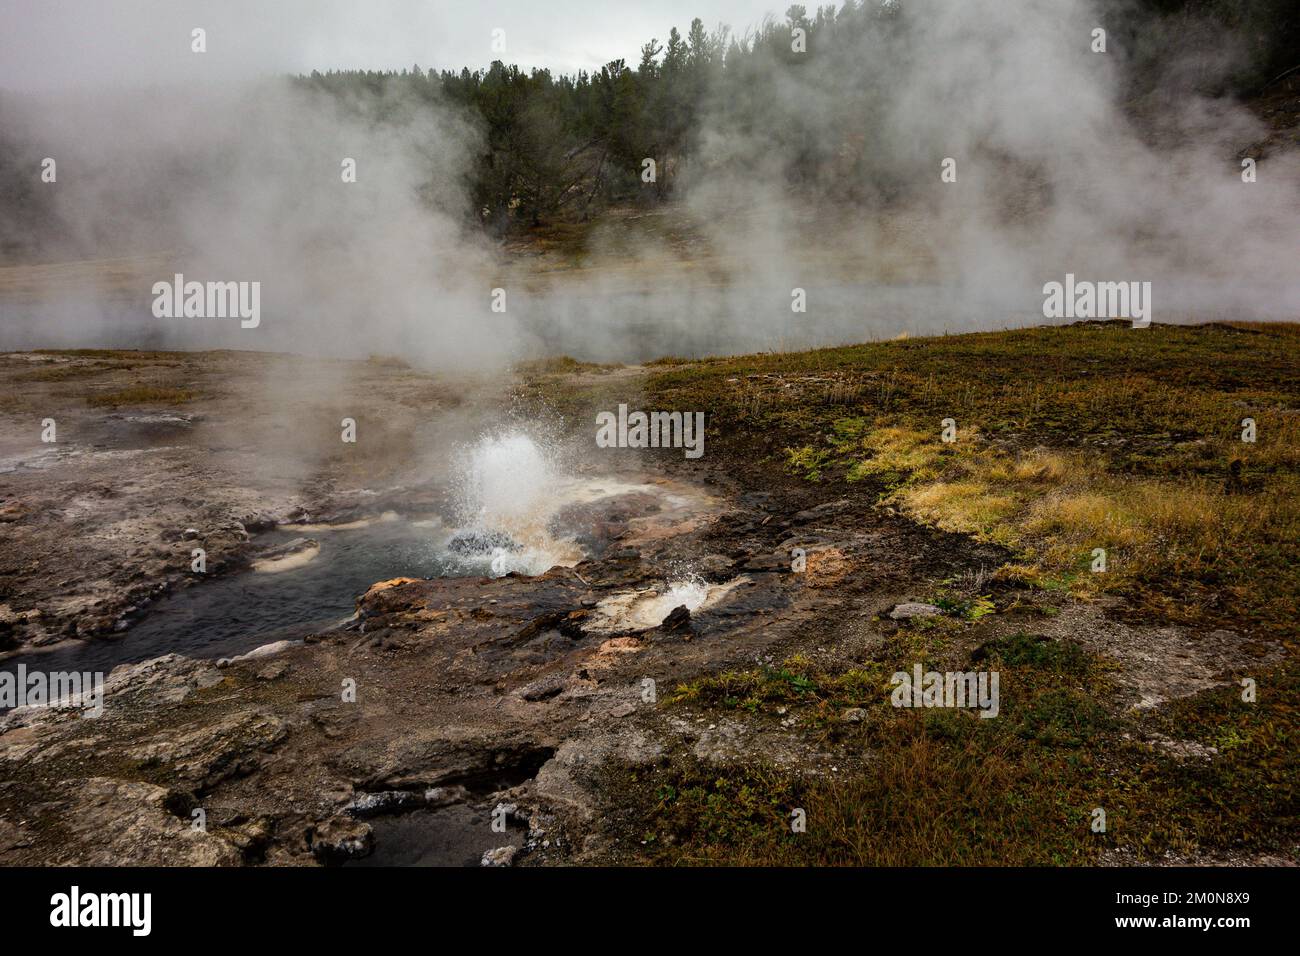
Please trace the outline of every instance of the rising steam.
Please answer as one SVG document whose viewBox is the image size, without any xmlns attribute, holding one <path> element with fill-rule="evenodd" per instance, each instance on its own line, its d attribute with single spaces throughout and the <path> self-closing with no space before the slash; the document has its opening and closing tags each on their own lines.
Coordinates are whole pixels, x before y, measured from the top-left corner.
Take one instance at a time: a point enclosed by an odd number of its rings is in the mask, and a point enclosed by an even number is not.
<svg viewBox="0 0 1300 956">
<path fill-rule="evenodd" d="M 1041 323 L 1042 285 L 1072 273 L 1088 279 L 1153 281 L 1155 321 L 1297 318 L 1300 301 L 1294 254 L 1300 246 L 1300 151 L 1259 156 L 1259 182 L 1241 183 L 1239 161 L 1264 136 L 1260 121 L 1232 102 L 1187 93 L 1140 122 L 1119 78 L 1122 53 L 1093 54 L 1087 41 L 1094 26 L 1116 22 L 1113 5 L 1083 0 L 910 0 L 885 5 L 894 14 L 888 31 L 866 31 L 848 59 L 810 60 L 796 72 L 758 68 L 753 85 L 767 112 L 761 127 L 738 124 L 721 93 L 705 109 L 695 156 L 681 175 L 683 207 L 703 229 L 708 245 L 677 253 L 661 241 L 595 236 L 588 257 L 621 267 L 583 269 L 574 280 L 539 281 L 488 244 L 471 208 L 465 176 L 483 135 L 474 121 L 443 103 L 394 95 L 344 103 L 287 80 L 198 85 L 180 75 L 159 87 L 3 98 L 0 126 L 34 171 L 43 156 L 59 157 L 58 234 L 76 257 L 156 255 L 156 274 L 128 284 L 44 288 L 34 299 L 5 303 L 0 347 L 79 345 L 271 349 L 355 356 L 397 354 L 433 368 L 498 367 L 541 353 L 636 362 L 665 354 L 729 353 Z M 149 315 L 149 284 L 176 270 L 195 278 L 262 282 L 263 320 L 255 331 L 212 320 L 156 320 Z M 815 178 L 846 204 L 789 187 L 804 155 L 855 158 L 818 165 Z M 344 186 L 338 171 L 345 156 L 357 160 L 358 182 Z M 957 183 L 940 183 L 940 163 L 955 158 Z M 806 289 L 808 311 L 791 313 L 793 288 Z M 506 289 L 507 312 L 490 310 L 494 288 Z M 773 138 L 777 130 L 797 130 L 798 149 Z"/>
</svg>

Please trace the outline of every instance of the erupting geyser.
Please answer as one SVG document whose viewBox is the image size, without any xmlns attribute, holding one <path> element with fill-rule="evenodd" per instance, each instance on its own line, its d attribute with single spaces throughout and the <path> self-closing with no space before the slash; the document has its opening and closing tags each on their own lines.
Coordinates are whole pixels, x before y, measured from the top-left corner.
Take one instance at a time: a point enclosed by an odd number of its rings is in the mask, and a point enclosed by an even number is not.
<svg viewBox="0 0 1300 956">
<path fill-rule="evenodd" d="M 572 565 L 582 558 L 581 551 L 573 541 L 554 539 L 548 525 L 560 504 L 566 482 L 551 451 L 523 431 L 513 430 L 488 434 L 466 451 L 461 462 L 459 485 L 461 528 L 448 543 L 449 549 L 461 556 L 486 562 L 495 577 L 509 573 L 539 574 L 557 565 Z"/>
<path fill-rule="evenodd" d="M 465 516 L 482 527 L 504 530 L 520 528 L 534 521 L 554 498 L 559 485 L 558 468 L 533 438 L 521 432 L 508 432 L 485 436 L 469 451 L 463 475 L 463 503 L 469 513 Z"/>
<path fill-rule="evenodd" d="M 694 527 L 714 504 L 698 490 L 662 479 L 647 481 L 640 475 L 573 476 L 562 462 L 557 441 L 529 429 L 505 428 L 488 433 L 461 451 L 457 458 L 455 530 L 442 542 L 457 573 L 503 575 L 513 572 L 535 576 L 557 566 L 571 567 L 600 553 L 614 541 L 635 546 L 638 541 L 665 538 Z M 703 599 L 702 583 L 681 581 L 672 599 L 692 609 Z"/>
</svg>

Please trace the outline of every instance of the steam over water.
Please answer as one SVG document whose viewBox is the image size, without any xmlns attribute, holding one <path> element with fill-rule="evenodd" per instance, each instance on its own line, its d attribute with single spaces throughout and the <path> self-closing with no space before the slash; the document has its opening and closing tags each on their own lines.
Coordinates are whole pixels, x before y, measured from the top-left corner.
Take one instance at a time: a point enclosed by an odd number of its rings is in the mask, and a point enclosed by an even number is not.
<svg viewBox="0 0 1300 956">
<path fill-rule="evenodd" d="M 484 229 L 472 178 L 489 144 L 479 121 L 442 100 L 388 93 L 354 103 L 284 80 L 215 78 L 169 61 L 149 90 L 113 88 L 97 70 L 94 90 L 0 98 L 0 128 L 14 169 L 34 178 L 44 157 L 58 157 L 59 178 L 33 187 L 48 205 L 40 218 L 0 214 L 0 240 L 49 230 L 52 251 L 24 263 L 0 262 L 0 349 L 72 347 L 286 350 L 358 357 L 389 353 L 432 368 L 501 368 L 517 360 L 563 354 L 604 363 L 779 350 L 1067 321 L 1044 315 L 1044 286 L 1072 274 L 1094 282 L 1151 282 L 1153 321 L 1293 320 L 1300 309 L 1295 204 L 1300 152 L 1271 146 L 1269 124 L 1236 99 L 1182 91 L 1181 82 L 1156 104 L 1131 100 L 1121 48 L 1102 56 L 1087 47 L 1102 12 L 1135 4 L 1074 0 L 913 0 L 882 5 L 895 27 L 865 29 L 837 56 L 813 56 L 795 71 L 756 60 L 762 121 L 755 124 L 727 87 L 706 90 L 670 202 L 634 219 L 615 217 L 584 235 L 578 256 L 518 254 Z M 154 285 L 179 273 L 193 281 L 259 283 L 259 325 L 153 311 Z M 1211 91 L 1248 37 L 1224 37 L 1211 49 L 1169 50 L 1170 78 L 1191 58 L 1208 72 L 1196 85 Z M 63 27 L 28 37 L 36 16 L 15 19 L 15 53 L 52 62 L 64 43 Z M 344 184 L 338 165 L 361 145 L 359 179 Z M 1244 182 L 1241 157 L 1259 161 L 1258 179 Z M 940 180 L 943 158 L 953 158 L 955 180 Z M 793 170 L 818 189 L 792 188 Z M 795 289 L 807 294 L 801 312 L 791 308 Z M 156 15 L 112 18 L 152 24 Z"/>
<path fill-rule="evenodd" d="M 0 663 L 0 669 L 14 671 L 20 662 L 39 670 L 110 670 L 116 666 L 175 652 L 206 659 L 235 655 L 276 640 L 293 639 L 340 623 L 353 613 L 355 598 L 376 581 L 400 576 L 429 577 L 543 573 L 557 564 L 573 564 L 583 556 L 574 542 L 554 539 L 546 526 L 565 496 L 583 487 L 562 477 L 556 462 L 544 445 L 521 432 L 504 432 L 484 437 L 465 452 L 459 477 L 462 528 L 452 534 L 437 520 L 416 522 L 398 519 L 359 523 L 360 528 L 319 526 L 309 530 L 321 545 L 311 559 L 275 573 L 243 572 L 196 584 L 163 598 L 116 641 L 69 642 L 52 650 L 13 656 Z M 262 545 L 273 546 L 301 537 L 303 528 L 291 526 L 258 536 Z"/>
<path fill-rule="evenodd" d="M 396 577 L 435 577 L 537 575 L 557 566 L 575 566 L 584 556 L 584 549 L 565 526 L 564 508 L 653 496 L 656 511 L 687 503 L 653 485 L 626 483 L 611 479 L 580 479 L 566 474 L 550 441 L 514 428 L 486 434 L 462 452 L 455 481 L 459 503 L 450 526 L 436 516 L 417 521 L 394 515 L 350 525 L 289 525 L 257 536 L 259 546 L 273 548 L 310 535 L 319 546 L 294 552 L 303 558 L 273 568 L 254 560 L 252 570 L 221 576 L 181 589 L 151 606 L 116 640 L 73 642 L 4 659 L 0 669 L 14 671 L 19 663 L 41 670 L 110 670 L 116 666 L 175 652 L 204 659 L 232 656 L 277 640 L 293 639 L 343 623 L 353 613 L 355 598 L 375 582 Z M 693 609 L 705 600 L 699 585 L 682 584 L 649 607 L 638 596 L 636 626 L 652 626 L 679 603 Z"/>
</svg>

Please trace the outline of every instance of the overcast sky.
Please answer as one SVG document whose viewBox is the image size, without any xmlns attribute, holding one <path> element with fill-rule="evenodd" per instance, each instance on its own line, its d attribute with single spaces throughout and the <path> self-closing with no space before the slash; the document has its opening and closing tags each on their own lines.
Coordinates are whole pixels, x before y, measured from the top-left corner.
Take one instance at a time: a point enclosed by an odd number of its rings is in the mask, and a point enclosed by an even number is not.
<svg viewBox="0 0 1300 956">
<path fill-rule="evenodd" d="M 271 72 L 304 72 L 334 68 L 402 68 L 418 62 L 423 68 L 481 68 L 497 58 L 527 66 L 547 66 L 560 73 L 596 67 L 621 56 L 635 66 L 641 45 L 652 36 L 663 40 L 675 24 L 684 34 L 692 18 L 698 15 L 710 29 L 724 22 L 740 33 L 761 21 L 765 13 L 783 14 L 786 0 L 423 0 L 0 0 L 0 87 L 11 89 L 54 89 L 108 84 L 129 86 Z M 197 26 L 207 30 L 208 52 L 202 56 L 190 53 L 190 31 Z M 505 29 L 506 54 L 491 52 L 492 29 Z"/>
</svg>

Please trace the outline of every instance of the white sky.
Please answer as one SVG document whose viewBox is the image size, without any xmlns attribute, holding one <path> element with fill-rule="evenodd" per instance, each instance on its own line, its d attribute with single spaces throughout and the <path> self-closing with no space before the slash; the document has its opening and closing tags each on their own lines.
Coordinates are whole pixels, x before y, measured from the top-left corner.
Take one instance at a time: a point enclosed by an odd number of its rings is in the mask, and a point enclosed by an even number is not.
<svg viewBox="0 0 1300 956">
<path fill-rule="evenodd" d="M 617 56 L 636 64 L 641 44 L 653 36 L 662 42 L 673 25 L 685 34 L 692 17 L 700 17 L 709 29 L 724 22 L 740 33 L 760 22 L 765 14 L 783 15 L 789 0 L 405 0 L 0 0 L 0 88 L 23 90 L 142 85 L 333 68 L 399 69 L 418 62 L 423 68 L 480 68 L 497 58 L 526 67 L 547 66 L 558 72 L 597 68 Z M 196 26 L 207 30 L 208 52 L 200 56 L 190 51 L 190 31 Z M 506 30 L 506 54 L 498 56 L 490 48 L 492 29 Z"/>
</svg>

